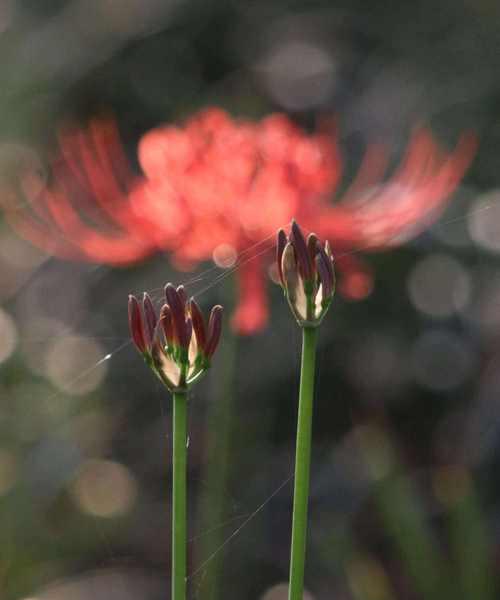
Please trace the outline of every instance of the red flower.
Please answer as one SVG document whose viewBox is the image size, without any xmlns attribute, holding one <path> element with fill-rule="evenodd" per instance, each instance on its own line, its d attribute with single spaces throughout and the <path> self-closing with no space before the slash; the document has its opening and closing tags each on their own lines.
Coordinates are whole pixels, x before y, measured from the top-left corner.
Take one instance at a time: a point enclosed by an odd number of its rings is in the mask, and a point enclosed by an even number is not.
<svg viewBox="0 0 500 600">
<path fill-rule="evenodd" d="M 307 136 L 282 115 L 273 115 L 258 123 L 233 120 L 221 110 L 209 109 L 194 117 L 182 128 L 167 126 L 149 132 L 142 139 L 139 148 L 139 159 L 147 179 L 132 193 L 131 202 L 144 205 L 149 199 L 166 198 L 178 207 L 181 215 L 190 215 L 180 242 L 172 239 L 167 244 L 177 265 L 189 268 L 192 264 L 211 258 L 218 247 L 229 245 L 239 254 L 265 238 L 269 238 L 269 249 L 277 229 L 286 224 L 297 214 L 314 213 L 321 199 L 334 189 L 340 173 L 340 164 L 337 148 L 326 135 Z M 267 319 L 267 299 L 265 289 L 264 267 L 270 262 L 260 247 L 251 258 L 242 260 L 238 273 L 240 301 L 233 319 L 233 326 L 242 333 L 250 333 L 263 327 Z M 163 222 L 161 203 L 149 211 L 152 226 Z"/>
<path fill-rule="evenodd" d="M 6 219 L 18 233 L 49 253 L 68 259 L 113 264 L 126 264 L 142 259 L 158 249 L 153 236 L 144 234 L 141 214 L 132 211 L 127 196 L 137 179 L 130 171 L 122 151 L 114 121 L 96 119 L 91 122 L 87 130 L 67 129 L 59 134 L 60 154 L 53 162 L 50 179 L 47 183 L 35 168 L 26 168 L 21 175 L 20 185 L 25 201 L 21 203 L 17 199 L 3 202 Z"/>
<path fill-rule="evenodd" d="M 164 220 L 160 198 L 175 206 L 186 225 L 180 238 L 164 240 L 177 264 L 188 268 L 199 261 L 209 259 L 222 244 L 232 246 L 238 254 L 274 233 L 295 218 L 321 238 L 330 240 L 338 260 L 338 269 L 347 271 L 347 276 L 340 281 L 339 290 L 354 299 L 364 297 L 371 288 L 371 273 L 354 256 L 341 254 L 356 249 L 375 249 L 394 245 L 413 236 L 437 217 L 447 198 L 458 185 L 474 153 L 474 141 L 465 135 L 450 156 L 443 155 L 428 131 L 421 130 L 412 137 L 404 161 L 386 182 L 382 181 L 388 158 L 382 147 L 369 147 L 358 176 L 339 203 L 332 204 L 331 200 L 341 173 L 339 153 L 335 140 L 322 134 L 305 135 L 283 115 L 273 115 L 257 123 L 232 119 L 220 109 L 209 109 L 192 118 L 183 128 L 167 126 L 153 130 L 144 136 L 139 147 L 139 160 L 146 176 L 144 183 L 132 192 L 131 202 L 144 206 L 151 200 L 151 210 L 146 210 L 152 228 L 159 227 Z M 251 333 L 265 325 L 267 314 L 264 269 L 269 260 L 259 248 L 251 260 L 243 259 L 238 274 L 240 300 L 232 323 L 240 332 Z"/>
<path fill-rule="evenodd" d="M 342 172 L 338 146 L 332 134 L 305 134 L 283 115 L 272 115 L 257 123 L 232 119 L 220 109 L 208 109 L 195 116 L 182 127 L 164 126 L 146 133 L 139 144 L 139 161 L 146 177 L 139 179 L 131 175 L 119 144 L 115 126 L 110 121 L 93 121 L 87 131 L 64 132 L 60 137 L 61 155 L 54 165 L 52 179 L 47 185 L 31 172 L 23 178 L 22 185 L 31 210 L 10 204 L 6 209 L 7 220 L 24 236 L 45 249 L 66 258 L 115 264 L 135 262 L 160 249 L 169 251 L 176 266 L 189 269 L 201 261 L 212 259 L 223 248 L 242 256 L 237 273 L 240 299 L 232 323 L 239 332 L 250 333 L 263 327 L 268 319 L 265 269 L 269 266 L 275 232 L 295 218 L 308 230 L 314 230 L 320 238 L 330 240 L 340 274 L 339 292 L 356 300 L 365 296 L 372 286 L 372 275 L 351 252 L 355 250 L 387 248 L 415 235 L 437 217 L 446 200 L 459 183 L 472 158 L 475 144 L 470 136 L 463 136 L 450 154 L 443 154 L 429 132 L 422 130 L 413 135 L 401 165 L 384 181 L 388 154 L 378 146 L 369 146 L 358 176 L 343 197 L 333 205 L 331 200 Z M 264 240 L 270 243 L 252 248 Z"/>
<path fill-rule="evenodd" d="M 167 204 L 172 203 L 180 214 L 184 230 L 181 239 L 166 241 L 178 262 L 187 265 L 212 257 L 214 247 L 223 243 L 232 245 L 239 253 L 252 244 L 274 234 L 279 226 L 288 223 L 294 215 L 305 209 L 314 210 L 319 195 L 325 195 L 334 187 L 339 173 L 339 163 L 336 147 L 324 136 L 318 135 L 309 137 L 302 133 L 283 115 L 274 115 L 258 123 L 233 120 L 221 110 L 211 109 L 203 112 L 188 122 L 184 128 L 168 126 L 153 130 L 142 138 L 139 148 L 139 160 L 147 179 L 131 195 L 131 202 L 141 205 L 152 203 L 148 216 L 152 227 L 160 227 L 168 218 L 163 213 L 163 202 L 155 202 L 159 197 Z"/>
</svg>

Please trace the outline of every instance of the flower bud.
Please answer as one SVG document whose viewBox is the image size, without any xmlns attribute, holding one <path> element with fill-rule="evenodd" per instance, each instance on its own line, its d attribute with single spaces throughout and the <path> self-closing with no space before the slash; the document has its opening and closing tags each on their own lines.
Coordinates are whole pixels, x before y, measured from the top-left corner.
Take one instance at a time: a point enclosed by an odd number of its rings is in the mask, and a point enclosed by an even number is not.
<svg viewBox="0 0 500 600">
<path fill-rule="evenodd" d="M 327 241 L 323 248 L 315 234 L 310 234 L 306 241 L 297 223 L 293 220 L 290 234 L 288 238 L 283 230 L 278 231 L 277 246 L 277 252 L 278 270 L 282 287 L 292 312 L 301 327 L 315 327 L 319 325 L 327 311 L 334 295 L 335 287 L 334 259 Z"/>
<path fill-rule="evenodd" d="M 171 284 L 166 284 L 165 289 L 166 302 L 162 307 L 157 318 L 152 300 L 145 292 L 142 307 L 134 296 L 129 295 L 129 324 L 132 338 L 137 348 L 143 355 L 146 362 L 170 391 L 185 391 L 206 372 L 210 365 L 210 360 L 216 350 L 222 330 L 222 306 L 214 306 L 211 312 L 207 328 L 200 308 L 192 298 L 188 303 L 184 289 L 181 285 L 177 289 Z"/>
</svg>

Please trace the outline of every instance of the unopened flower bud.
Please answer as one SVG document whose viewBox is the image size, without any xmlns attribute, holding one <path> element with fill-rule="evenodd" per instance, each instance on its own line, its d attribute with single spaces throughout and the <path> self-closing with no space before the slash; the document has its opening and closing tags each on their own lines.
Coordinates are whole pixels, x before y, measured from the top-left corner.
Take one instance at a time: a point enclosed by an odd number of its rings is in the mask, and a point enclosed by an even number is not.
<svg viewBox="0 0 500 600">
<path fill-rule="evenodd" d="M 323 248 L 315 234 L 310 234 L 306 241 L 297 223 L 293 220 L 290 235 L 288 239 L 283 230 L 278 231 L 277 248 L 278 271 L 281 283 L 291 309 L 300 326 L 305 327 L 315 327 L 319 325 L 327 311 L 333 297 L 335 289 L 335 277 L 333 256 L 327 241 Z"/>
<path fill-rule="evenodd" d="M 222 306 L 214 306 L 211 312 L 207 327 L 200 309 L 193 298 L 188 303 L 183 286 L 176 289 L 172 284 L 167 284 L 165 291 L 166 303 L 162 306 L 158 318 L 150 298 L 145 292 L 142 307 L 134 296 L 129 296 L 129 324 L 133 341 L 147 363 L 171 392 L 186 390 L 206 372 L 210 365 L 210 360 L 216 349 L 220 338 L 222 326 Z"/>
</svg>

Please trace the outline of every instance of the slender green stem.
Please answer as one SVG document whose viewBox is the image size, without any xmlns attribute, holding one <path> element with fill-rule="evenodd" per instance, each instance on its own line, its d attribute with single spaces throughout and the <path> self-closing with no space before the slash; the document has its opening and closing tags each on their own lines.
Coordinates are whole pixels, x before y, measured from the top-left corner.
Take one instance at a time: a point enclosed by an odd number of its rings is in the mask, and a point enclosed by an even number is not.
<svg viewBox="0 0 500 600">
<path fill-rule="evenodd" d="M 316 328 L 309 328 L 303 327 L 303 338 L 297 434 L 296 445 L 293 514 L 290 571 L 289 600 L 303 600 L 304 573 L 306 541 L 311 447 L 315 362 L 317 333 Z"/>
<path fill-rule="evenodd" d="M 186 482 L 187 460 L 187 392 L 175 392 L 173 396 L 173 473 L 172 504 L 172 600 L 186 600 L 186 560 L 187 556 L 186 513 Z"/>
</svg>

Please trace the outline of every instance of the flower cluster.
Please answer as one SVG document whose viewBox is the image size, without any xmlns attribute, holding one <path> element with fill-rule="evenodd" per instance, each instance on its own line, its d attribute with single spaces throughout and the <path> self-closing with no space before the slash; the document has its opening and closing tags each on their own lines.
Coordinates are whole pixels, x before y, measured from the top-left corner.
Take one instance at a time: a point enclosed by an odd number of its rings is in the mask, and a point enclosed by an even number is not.
<svg viewBox="0 0 500 600">
<path fill-rule="evenodd" d="M 23 236 L 52 253 L 68 259 L 119 264 L 130 264 L 158 251 L 168 251 L 175 265 L 187 269 L 225 254 L 236 260 L 259 243 L 259 248 L 240 261 L 236 275 L 240 299 L 231 323 L 239 333 L 252 333 L 262 328 L 267 320 L 266 270 L 270 263 L 271 244 L 260 245 L 294 217 L 307 229 L 330 241 L 337 255 L 338 292 L 352 299 L 364 298 L 371 288 L 373 275 L 352 251 L 384 249 L 401 243 L 417 234 L 437 217 L 465 173 L 476 150 L 473 136 L 462 136 L 455 149 L 446 155 L 426 129 L 415 132 L 399 167 L 387 177 L 388 152 L 379 145 L 369 145 L 355 180 L 337 203 L 332 201 L 343 170 L 336 136 L 331 132 L 308 134 L 300 130 L 285 115 L 272 115 L 257 122 L 232 118 L 222 110 L 211 108 L 198 113 L 182 126 L 161 126 L 144 134 L 137 153 L 144 177 L 131 176 L 118 139 L 117 127 L 110 121 L 93 120 L 88 128 L 60 134 L 60 154 L 54 161 L 50 183 L 41 182 L 34 170 L 22 176 L 21 185 L 28 202 L 4 202 L 13 195 L 2 194 L 7 221 Z"/>
<path fill-rule="evenodd" d="M 334 189 L 341 171 L 337 146 L 327 134 L 308 135 L 297 127 L 285 115 L 272 115 L 258 122 L 232 118 L 222 110 L 213 108 L 198 113 L 183 126 L 166 126 L 155 129 L 144 135 L 140 142 L 138 156 L 146 178 L 130 195 L 130 202 L 146 215 L 153 231 L 161 231 L 175 222 L 179 233 L 177 237 L 165 236 L 165 247 L 169 250 L 176 265 L 188 269 L 200 261 L 215 259 L 219 250 L 228 248 L 236 257 L 264 239 L 273 237 L 278 228 L 307 212 L 313 212 L 321 200 Z M 237 274 L 239 302 L 232 323 L 239 332 L 250 333 L 263 327 L 267 319 L 267 300 L 264 271 L 269 262 L 270 252 L 263 252 L 263 247 L 251 261 L 243 260 Z"/>
<path fill-rule="evenodd" d="M 284 115 L 272 115 L 259 122 L 233 119 L 223 111 L 215 108 L 203 111 L 189 120 L 183 127 L 171 126 L 160 127 L 145 134 L 139 143 L 138 158 L 146 179 L 132 193 L 131 202 L 148 208 L 147 214 L 153 228 L 166 226 L 169 220 L 164 212 L 165 205 L 175 208 L 176 221 L 183 234 L 181 239 L 171 239 L 167 242 L 177 262 L 187 265 L 212 257 L 215 244 L 229 244 L 238 252 L 252 244 L 274 234 L 277 229 L 333 189 L 340 172 L 340 163 L 336 146 L 326 134 L 307 135 L 298 128 Z"/>
<path fill-rule="evenodd" d="M 133 341 L 148 365 L 171 392 L 185 391 L 201 377 L 210 366 L 210 361 L 218 345 L 222 327 L 222 307 L 217 305 L 212 308 L 207 327 L 200 309 L 193 298 L 188 301 L 183 286 L 176 288 L 168 283 L 165 287 L 165 303 L 157 316 L 150 296 L 144 292 L 142 306 L 134 295 L 129 295 L 129 325 Z"/>
<path fill-rule="evenodd" d="M 306 241 L 297 223 L 293 220 L 289 238 L 282 229 L 278 232 L 277 247 L 277 262 L 280 281 L 292 312 L 301 327 L 315 327 L 320 324 L 332 301 L 335 289 L 335 282 L 334 261 L 328 241 L 322 246 L 315 234 L 311 233 Z"/>
</svg>

